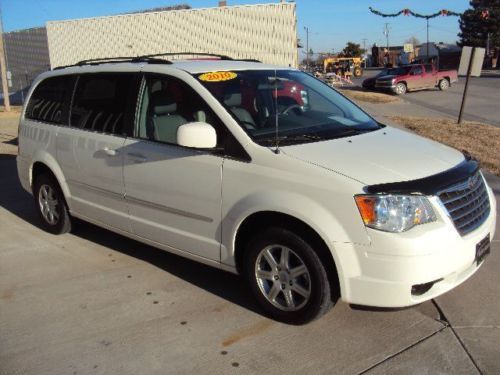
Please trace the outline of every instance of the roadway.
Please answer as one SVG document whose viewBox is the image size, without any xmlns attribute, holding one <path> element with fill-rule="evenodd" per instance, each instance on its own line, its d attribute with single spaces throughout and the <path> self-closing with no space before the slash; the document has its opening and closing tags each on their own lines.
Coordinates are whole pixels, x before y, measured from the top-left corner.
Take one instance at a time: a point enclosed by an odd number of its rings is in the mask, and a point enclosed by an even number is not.
<svg viewBox="0 0 500 375">
<path fill-rule="evenodd" d="M 472 77 L 469 83 L 469 90 L 463 120 L 477 121 L 498 126 L 500 126 L 500 113 L 499 109 L 500 99 L 500 73 L 481 77 Z M 443 116 L 457 119 L 464 89 L 465 81 L 465 77 L 459 77 L 459 82 L 453 84 L 449 90 L 442 92 L 437 89 L 433 89 L 407 93 L 407 94 L 401 97 L 403 101 L 421 106 L 443 115 Z M 363 79 L 376 75 L 380 70 L 366 70 L 363 77 L 352 80 L 357 85 L 361 85 Z"/>
</svg>

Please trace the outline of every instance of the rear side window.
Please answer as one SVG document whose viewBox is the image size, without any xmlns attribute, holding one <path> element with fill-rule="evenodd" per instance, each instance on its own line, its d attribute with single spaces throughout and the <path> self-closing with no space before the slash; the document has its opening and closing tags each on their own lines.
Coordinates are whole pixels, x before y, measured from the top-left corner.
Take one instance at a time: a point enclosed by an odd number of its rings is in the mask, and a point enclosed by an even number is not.
<svg viewBox="0 0 500 375">
<path fill-rule="evenodd" d="M 60 125 L 68 125 L 68 109 L 73 87 L 74 76 L 58 76 L 45 79 L 35 89 L 26 108 L 25 118 L 38 121 Z"/>
<path fill-rule="evenodd" d="M 432 73 L 433 71 L 433 66 L 429 64 L 427 64 L 423 67 L 425 67 L 425 71 L 428 73 Z"/>
<path fill-rule="evenodd" d="M 126 73 L 122 74 L 92 74 L 79 76 L 71 110 L 70 126 L 82 129 L 99 132 L 122 135 L 126 132 L 126 121 L 128 104 L 134 88 L 134 75 Z"/>
</svg>

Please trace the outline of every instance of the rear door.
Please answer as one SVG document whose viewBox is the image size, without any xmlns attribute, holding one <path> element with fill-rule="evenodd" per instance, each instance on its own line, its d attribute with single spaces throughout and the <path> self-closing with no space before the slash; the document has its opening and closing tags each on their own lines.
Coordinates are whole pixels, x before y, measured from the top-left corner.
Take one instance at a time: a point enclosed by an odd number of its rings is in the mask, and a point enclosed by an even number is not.
<svg viewBox="0 0 500 375">
<path fill-rule="evenodd" d="M 432 64 L 427 64 L 423 66 L 425 67 L 424 68 L 423 85 L 427 88 L 432 88 L 436 86 L 437 82 L 437 74 L 434 69 Z"/>
<path fill-rule="evenodd" d="M 148 73 L 144 78 L 141 90 L 141 102 L 137 116 L 134 136 L 125 140 L 124 151 L 124 175 L 126 199 L 129 208 L 132 230 L 137 235 L 167 246 L 211 260 L 220 261 L 222 177 L 223 155 L 216 151 L 190 149 L 177 145 L 176 133 L 179 126 L 188 122 L 199 121 L 208 122 L 216 128 L 219 143 L 222 141 L 222 124 L 199 95 L 188 85 L 175 77 Z"/>
<path fill-rule="evenodd" d="M 128 131 L 132 126 L 137 93 L 138 76 L 133 73 L 94 73 L 80 75 L 77 80 L 70 112 L 70 127 L 59 131 L 57 138 L 57 158 L 65 176 L 71 193 L 72 209 L 76 214 L 114 228 L 130 231 L 127 208 L 124 199 L 123 170 L 123 154 L 122 150 Z"/>
<path fill-rule="evenodd" d="M 409 76 L 407 80 L 408 84 L 407 86 L 410 90 L 422 88 L 423 86 L 423 69 L 421 65 L 417 65 L 419 66 L 414 66 L 410 72 Z"/>
</svg>

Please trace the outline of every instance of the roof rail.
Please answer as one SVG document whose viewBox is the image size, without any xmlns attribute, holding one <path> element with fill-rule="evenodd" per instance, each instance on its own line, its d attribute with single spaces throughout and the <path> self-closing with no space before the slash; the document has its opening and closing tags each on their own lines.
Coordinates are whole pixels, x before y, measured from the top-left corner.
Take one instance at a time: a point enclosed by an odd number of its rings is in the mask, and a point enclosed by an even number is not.
<svg viewBox="0 0 500 375">
<path fill-rule="evenodd" d="M 198 52 L 167 52 L 169 53 L 147 54 L 149 55 L 133 56 L 107 57 L 82 60 L 73 65 L 59 66 L 53 69 L 56 70 L 77 66 L 96 65 L 108 63 L 143 62 L 153 64 L 172 64 L 172 61 L 158 57 L 177 56 L 190 56 L 188 55 L 199 56 L 216 57 L 222 60 L 256 62 L 260 63 L 261 61 L 254 59 L 234 59 L 226 55 Z"/>
</svg>

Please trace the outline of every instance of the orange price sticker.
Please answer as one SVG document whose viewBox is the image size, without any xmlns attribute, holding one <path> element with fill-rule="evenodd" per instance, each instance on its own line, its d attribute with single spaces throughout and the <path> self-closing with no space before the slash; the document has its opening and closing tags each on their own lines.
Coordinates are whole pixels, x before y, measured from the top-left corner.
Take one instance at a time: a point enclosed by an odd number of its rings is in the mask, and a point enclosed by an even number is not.
<svg viewBox="0 0 500 375">
<path fill-rule="evenodd" d="M 200 81 L 211 82 L 219 82 L 231 80 L 237 77 L 237 74 L 233 72 L 223 71 L 219 72 L 211 72 L 205 73 L 203 74 L 198 77 Z"/>
</svg>

